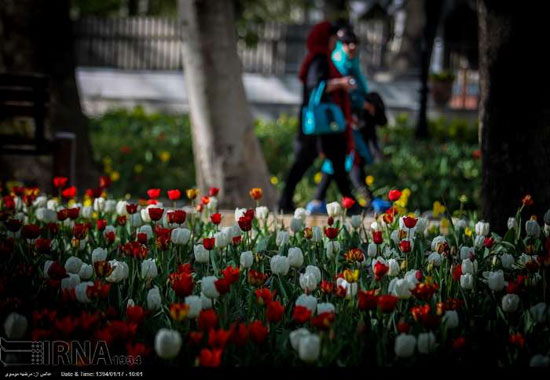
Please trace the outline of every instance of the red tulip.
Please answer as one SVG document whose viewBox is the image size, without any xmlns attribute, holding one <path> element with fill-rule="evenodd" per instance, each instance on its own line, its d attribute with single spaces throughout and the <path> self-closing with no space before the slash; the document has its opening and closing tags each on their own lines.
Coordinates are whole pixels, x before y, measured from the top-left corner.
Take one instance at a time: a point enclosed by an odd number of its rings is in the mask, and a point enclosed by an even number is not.
<svg viewBox="0 0 550 380">
<path fill-rule="evenodd" d="M 161 193 L 161 189 L 156 188 L 154 189 L 149 189 L 147 192 L 148 197 L 152 199 L 156 199 L 160 197 Z"/>
<path fill-rule="evenodd" d="M 358 306 L 360 310 L 372 310 L 376 308 L 377 306 L 377 297 L 375 294 L 375 290 L 370 290 L 368 291 L 359 291 L 358 294 Z"/>
<path fill-rule="evenodd" d="M 103 188 L 99 187 L 99 188 L 88 189 L 86 190 L 86 194 L 91 198 L 100 198 L 103 192 Z"/>
<path fill-rule="evenodd" d="M 276 301 L 273 301 L 268 304 L 266 313 L 266 317 L 269 322 L 275 323 L 279 322 L 282 318 L 285 310 L 284 306 L 282 306 L 280 302 Z"/>
<path fill-rule="evenodd" d="M 213 238 L 204 238 L 203 240 L 203 244 L 204 248 L 208 250 L 212 250 L 215 246 L 215 238 L 211 237 Z"/>
<path fill-rule="evenodd" d="M 248 326 L 248 334 L 251 340 L 258 344 L 260 344 L 264 342 L 268 335 L 268 330 L 263 324 L 261 321 L 256 320 L 256 321 L 251 322 Z"/>
<path fill-rule="evenodd" d="M 256 289 L 255 292 L 257 302 L 261 305 L 267 305 L 273 301 L 273 297 L 274 295 L 270 290 L 269 288 L 265 287 L 264 288 Z"/>
<path fill-rule="evenodd" d="M 393 189 L 389 191 L 388 196 L 389 200 L 393 202 L 399 200 L 399 199 L 401 196 L 401 191 L 394 189 Z"/>
<path fill-rule="evenodd" d="M 221 363 L 222 356 L 223 350 L 219 348 L 215 348 L 211 350 L 209 349 L 203 348 L 200 353 L 199 360 L 199 365 L 205 367 L 219 367 Z"/>
<path fill-rule="evenodd" d="M 380 244 L 383 242 L 382 231 L 377 230 L 372 232 L 373 238 L 373 242 L 376 244 Z"/>
<path fill-rule="evenodd" d="M 212 223 L 216 225 L 218 225 L 220 224 L 222 219 L 222 215 L 219 213 L 214 213 L 216 214 L 212 214 L 210 218 Z"/>
<path fill-rule="evenodd" d="M 312 313 L 307 307 L 299 305 L 298 305 L 294 307 L 293 314 L 293 319 L 298 323 L 302 324 L 308 321 L 311 317 Z"/>
<path fill-rule="evenodd" d="M 237 267 L 229 266 L 222 270 L 223 277 L 230 283 L 228 284 L 232 284 L 237 281 L 238 281 L 240 274 L 240 269 Z"/>
<path fill-rule="evenodd" d="M 129 203 L 126 206 L 126 210 L 128 213 L 129 214 L 133 214 L 137 212 L 138 205 L 137 204 L 133 204 Z"/>
<path fill-rule="evenodd" d="M 356 202 L 353 198 L 347 197 L 343 197 L 341 202 L 344 209 L 350 209 Z"/>
<path fill-rule="evenodd" d="M 77 192 L 77 190 L 75 186 L 74 186 L 66 188 L 62 192 L 62 196 L 65 198 L 71 199 L 75 197 Z"/>
<path fill-rule="evenodd" d="M 228 293 L 230 289 L 230 285 L 229 281 L 225 278 L 223 278 L 216 280 L 214 283 L 216 289 L 220 295 L 222 295 Z"/>
<path fill-rule="evenodd" d="M 174 273 L 169 274 L 168 278 L 171 286 L 174 291 L 178 297 L 184 297 L 188 296 L 192 294 L 194 285 L 193 278 L 191 273 L 185 273 L 180 272 Z"/>
<path fill-rule="evenodd" d="M 218 195 L 219 191 L 219 188 L 213 187 L 212 186 L 209 190 L 209 195 L 210 197 L 214 197 Z"/>
<path fill-rule="evenodd" d="M 6 225 L 8 230 L 13 233 L 19 231 L 23 224 L 23 223 L 21 220 L 13 218 L 11 218 L 7 221 Z"/>
<path fill-rule="evenodd" d="M 21 235 L 23 238 L 32 240 L 37 238 L 40 234 L 40 228 L 38 225 L 34 224 L 28 224 L 23 226 L 21 231 Z"/>
<path fill-rule="evenodd" d="M 169 199 L 173 201 L 177 200 L 181 198 L 181 191 L 177 189 L 172 189 L 174 190 L 168 190 L 167 192 Z"/>
<path fill-rule="evenodd" d="M 384 275 L 388 272 L 389 268 L 389 266 L 388 266 L 383 263 L 379 261 L 378 260 L 374 266 L 373 270 L 375 278 L 378 281 L 380 281 Z"/>
<path fill-rule="evenodd" d="M 218 318 L 214 310 L 212 309 L 204 309 L 200 311 L 198 318 L 198 324 L 199 328 L 203 331 L 208 331 L 211 329 L 216 327 L 218 323 Z"/>
<path fill-rule="evenodd" d="M 252 218 L 250 218 L 246 216 L 243 216 L 239 218 L 238 223 L 239 226 L 242 231 L 250 231 L 252 228 Z"/>
<path fill-rule="evenodd" d="M 378 306 L 380 310 L 384 313 L 388 313 L 393 311 L 395 308 L 398 301 L 398 298 L 392 295 L 382 295 L 378 297 Z"/>
<path fill-rule="evenodd" d="M 61 177 L 54 177 L 53 180 L 53 184 L 55 188 L 63 188 L 67 185 L 68 179 L 69 178 L 65 177 L 59 176 Z"/>
<path fill-rule="evenodd" d="M 150 207 L 149 209 L 148 207 L 148 212 L 151 219 L 151 220 L 156 221 L 160 220 L 162 217 L 165 209 L 159 208 Z"/>
<path fill-rule="evenodd" d="M 403 219 L 403 221 L 406 227 L 410 229 L 415 227 L 417 223 L 418 219 L 413 217 L 405 216 Z"/>
<path fill-rule="evenodd" d="M 325 235 L 330 239 L 335 239 L 338 235 L 339 231 L 338 228 L 329 227 L 325 229 Z"/>
<path fill-rule="evenodd" d="M 111 183 L 111 178 L 108 176 L 102 176 L 100 177 L 99 186 L 102 188 L 107 188 L 111 186 L 112 182 Z"/>
<path fill-rule="evenodd" d="M 104 231 L 106 227 L 107 223 L 108 222 L 104 219 L 98 219 L 96 222 L 97 230 L 102 231 Z"/>
<path fill-rule="evenodd" d="M 49 239 L 41 239 L 39 238 L 35 240 L 35 247 L 36 251 L 40 254 L 47 254 L 50 252 L 51 244 L 51 240 Z"/>
<path fill-rule="evenodd" d="M 400 240 L 399 247 L 400 249 L 403 253 L 407 253 L 411 251 L 411 244 L 409 240 L 402 240 L 401 242 Z"/>
<path fill-rule="evenodd" d="M 67 212 L 68 216 L 71 220 L 75 220 L 79 217 L 80 213 L 80 208 L 78 207 L 75 208 L 67 209 Z"/>
</svg>

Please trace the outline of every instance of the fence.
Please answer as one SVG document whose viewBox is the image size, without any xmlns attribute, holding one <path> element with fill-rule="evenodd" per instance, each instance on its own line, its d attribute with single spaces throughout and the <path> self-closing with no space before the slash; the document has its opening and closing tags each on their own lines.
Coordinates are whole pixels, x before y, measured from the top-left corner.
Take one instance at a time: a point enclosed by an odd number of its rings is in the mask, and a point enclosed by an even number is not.
<svg viewBox="0 0 550 380">
<path fill-rule="evenodd" d="M 181 53 L 182 27 L 177 19 L 152 17 L 100 18 L 87 17 L 75 21 L 75 48 L 78 66 L 111 67 L 130 70 L 183 70 Z M 237 48 L 245 72 L 280 75 L 296 73 L 305 52 L 306 33 L 310 30 L 311 25 L 295 25 L 270 22 L 253 26 L 259 40 L 255 46 L 248 46 L 240 39 Z M 383 29 L 375 22 L 363 22 L 355 27 L 359 38 L 368 43 L 360 45 L 360 50 L 362 65 L 372 69 L 381 68 L 384 64 L 384 49 L 386 37 Z"/>
</svg>

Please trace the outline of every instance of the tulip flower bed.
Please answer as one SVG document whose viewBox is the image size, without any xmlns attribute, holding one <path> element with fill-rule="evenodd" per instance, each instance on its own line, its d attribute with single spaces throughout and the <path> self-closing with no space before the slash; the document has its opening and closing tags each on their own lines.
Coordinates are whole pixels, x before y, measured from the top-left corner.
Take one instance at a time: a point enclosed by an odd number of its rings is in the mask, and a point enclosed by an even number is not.
<svg viewBox="0 0 550 380">
<path fill-rule="evenodd" d="M 57 178 L 58 198 L 40 194 L 37 189 L 16 188 L 2 198 L 0 213 L 0 280 L 2 336 L 11 339 L 106 342 L 111 354 L 126 355 L 129 365 L 224 366 L 412 366 L 432 363 L 495 366 L 547 366 L 550 359 L 549 289 L 550 247 L 550 212 L 545 215 L 544 225 L 527 216 L 532 201 L 528 195 L 508 222 L 509 229 L 503 237 L 491 232 L 488 223 L 452 217 L 450 225 L 399 212 L 399 207 L 392 208 L 367 227 L 360 216 L 346 217 L 349 199 L 327 205 L 329 216 L 324 227 L 308 227 L 304 209 L 298 209 L 289 225 L 283 227 L 261 202 L 262 189 L 253 189 L 250 193 L 257 203 L 256 209 L 237 209 L 231 226 L 220 228 L 221 217 L 217 209 L 217 189 L 202 197 L 195 188 L 186 191 L 149 189 L 149 199 L 138 204 L 110 198 L 106 188 L 90 189 L 83 198 L 77 198 L 75 188 L 65 188 L 66 179 Z M 392 202 L 400 199 L 400 191 L 393 189 L 387 196 Z M 161 204 L 157 198 L 167 193 L 171 204 Z"/>
</svg>

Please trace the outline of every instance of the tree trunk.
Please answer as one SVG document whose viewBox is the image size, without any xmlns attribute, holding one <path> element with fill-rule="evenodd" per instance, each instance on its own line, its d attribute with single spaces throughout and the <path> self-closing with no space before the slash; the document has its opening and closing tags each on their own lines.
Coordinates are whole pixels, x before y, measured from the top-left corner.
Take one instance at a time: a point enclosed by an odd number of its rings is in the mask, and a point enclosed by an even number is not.
<svg viewBox="0 0 550 380">
<path fill-rule="evenodd" d="M 479 120 L 482 157 L 482 182 L 483 216 L 497 232 L 505 232 L 507 218 L 514 215 L 524 195 L 531 194 L 535 204 L 527 208 L 524 218 L 534 214 L 542 221 L 542 215 L 550 206 L 550 91 L 550 82 L 542 37 L 546 35 L 546 13 L 543 9 L 543 2 L 533 2 L 520 6 L 512 2 L 493 0 L 480 0 L 478 4 L 480 72 L 481 98 Z"/>
<path fill-rule="evenodd" d="M 204 192 L 211 186 L 220 187 L 220 206 L 229 208 L 251 206 L 253 203 L 248 193 L 252 187 L 261 187 L 264 192 L 264 204 L 275 206 L 275 192 L 269 181 L 268 171 L 261 148 L 255 134 L 252 115 L 249 109 L 242 80 L 242 67 L 237 52 L 237 46 L 233 2 L 224 0 L 178 0 L 184 29 L 183 58 L 186 86 L 191 116 L 194 157 L 198 187 Z"/>
<path fill-rule="evenodd" d="M 9 71 L 44 73 L 50 77 L 51 101 L 49 111 L 49 124 L 51 132 L 64 131 L 76 133 L 76 179 L 72 178 L 71 182 L 81 188 L 97 186 L 98 173 L 92 162 L 92 151 L 88 135 L 88 120 L 82 113 L 75 76 L 75 63 L 74 59 L 72 25 L 69 15 L 69 0 L 3 0 L 0 10 L 0 27 L 2 40 L 0 44 L 0 70 Z M 44 173 L 45 177 L 51 173 Z"/>
</svg>

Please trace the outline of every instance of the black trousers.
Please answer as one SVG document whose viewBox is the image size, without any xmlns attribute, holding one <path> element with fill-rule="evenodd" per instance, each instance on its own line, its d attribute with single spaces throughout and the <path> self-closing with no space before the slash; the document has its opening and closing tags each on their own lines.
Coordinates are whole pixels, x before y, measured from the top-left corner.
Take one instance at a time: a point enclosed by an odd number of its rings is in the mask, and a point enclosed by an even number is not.
<svg viewBox="0 0 550 380">
<path fill-rule="evenodd" d="M 339 134 L 331 134 L 316 136 L 312 136 L 298 135 L 295 144 L 295 158 L 286 180 L 284 189 L 279 203 L 280 207 L 289 207 L 292 203 L 293 194 L 297 185 L 305 173 L 314 162 L 318 155 L 318 151 L 322 151 L 326 157 L 332 161 L 334 172 L 334 178 L 341 193 L 344 196 L 353 198 L 347 174 L 345 170 L 345 161 L 347 146 L 345 133 Z"/>
<path fill-rule="evenodd" d="M 354 165 L 351 170 L 350 177 L 354 187 L 364 198 L 370 202 L 374 197 L 371 190 L 366 186 L 365 181 L 366 174 L 364 170 L 362 165 Z M 314 199 L 319 200 L 325 200 L 328 189 L 334 177 L 333 175 L 326 173 L 322 173 L 322 177 L 321 181 L 318 186 L 315 193 Z"/>
</svg>

